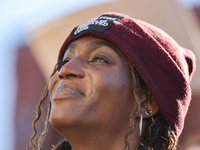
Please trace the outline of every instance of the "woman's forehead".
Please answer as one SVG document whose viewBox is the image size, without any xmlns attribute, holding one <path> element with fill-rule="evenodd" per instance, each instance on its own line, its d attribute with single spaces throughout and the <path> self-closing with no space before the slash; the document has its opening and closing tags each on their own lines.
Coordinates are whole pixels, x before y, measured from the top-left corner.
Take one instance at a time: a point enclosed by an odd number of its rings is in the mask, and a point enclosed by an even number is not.
<svg viewBox="0 0 200 150">
<path fill-rule="evenodd" d="M 70 44 L 69 45 L 66 49 L 65 54 L 66 52 L 70 52 L 74 53 L 74 51 L 77 47 L 78 46 L 82 45 L 85 47 L 83 48 L 91 49 L 97 47 L 99 47 L 104 46 L 109 48 L 116 52 L 120 57 L 123 56 L 124 58 L 124 54 L 122 54 L 121 50 L 120 50 L 115 46 L 109 42 L 108 42 L 105 40 L 91 36 L 85 36 L 87 37 L 83 37 L 74 41 Z"/>
</svg>

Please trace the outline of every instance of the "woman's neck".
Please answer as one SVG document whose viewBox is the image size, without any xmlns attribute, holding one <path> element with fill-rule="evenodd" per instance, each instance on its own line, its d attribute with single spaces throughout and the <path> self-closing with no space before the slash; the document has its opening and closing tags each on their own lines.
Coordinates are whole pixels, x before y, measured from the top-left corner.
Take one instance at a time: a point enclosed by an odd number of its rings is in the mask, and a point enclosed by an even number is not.
<svg viewBox="0 0 200 150">
<path fill-rule="evenodd" d="M 124 133 L 128 131 L 130 129 L 127 127 L 123 129 L 121 128 L 113 128 L 109 127 L 103 128 L 86 127 L 82 127 L 80 128 L 71 128 L 65 129 L 61 131 L 62 135 L 67 139 L 71 146 L 73 150 L 103 150 L 123 150 L 125 146 L 124 137 Z M 134 132 L 128 136 L 128 141 L 130 149 L 135 149 L 140 142 L 140 138 L 141 138 L 138 134 L 137 130 L 134 130 L 137 132 Z"/>
</svg>

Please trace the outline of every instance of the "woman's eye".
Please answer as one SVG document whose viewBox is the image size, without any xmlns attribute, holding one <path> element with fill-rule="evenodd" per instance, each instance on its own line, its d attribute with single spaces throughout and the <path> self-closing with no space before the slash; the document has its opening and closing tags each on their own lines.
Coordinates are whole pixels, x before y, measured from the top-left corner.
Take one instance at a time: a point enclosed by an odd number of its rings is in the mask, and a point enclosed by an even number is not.
<svg viewBox="0 0 200 150">
<path fill-rule="evenodd" d="M 90 62 L 100 62 L 107 63 L 109 62 L 105 59 L 101 57 L 97 56 Z"/>
</svg>

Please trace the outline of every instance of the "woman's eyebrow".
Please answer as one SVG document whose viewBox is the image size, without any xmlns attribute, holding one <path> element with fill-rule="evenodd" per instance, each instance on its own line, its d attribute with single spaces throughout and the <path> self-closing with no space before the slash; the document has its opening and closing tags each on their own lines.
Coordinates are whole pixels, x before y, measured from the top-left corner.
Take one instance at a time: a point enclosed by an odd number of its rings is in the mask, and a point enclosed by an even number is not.
<svg viewBox="0 0 200 150">
<path fill-rule="evenodd" d="M 70 52 L 74 53 L 75 48 L 76 50 L 77 45 L 75 43 L 71 43 L 67 48 L 66 51 L 70 51 Z"/>
<path fill-rule="evenodd" d="M 108 43 L 103 41 L 93 41 L 87 44 L 87 48 L 90 48 L 88 49 L 96 47 L 105 46 L 112 49 L 120 56 L 119 52 L 117 51 L 115 47 Z"/>
<path fill-rule="evenodd" d="M 68 51 L 74 54 L 75 54 L 74 50 L 76 49 L 77 45 L 76 43 L 72 43 L 66 48 L 65 52 Z M 64 57 L 63 55 L 62 61 L 64 61 Z"/>
<path fill-rule="evenodd" d="M 72 50 L 76 48 L 78 46 L 74 43 L 72 43 L 66 48 L 68 49 L 72 49 Z"/>
</svg>

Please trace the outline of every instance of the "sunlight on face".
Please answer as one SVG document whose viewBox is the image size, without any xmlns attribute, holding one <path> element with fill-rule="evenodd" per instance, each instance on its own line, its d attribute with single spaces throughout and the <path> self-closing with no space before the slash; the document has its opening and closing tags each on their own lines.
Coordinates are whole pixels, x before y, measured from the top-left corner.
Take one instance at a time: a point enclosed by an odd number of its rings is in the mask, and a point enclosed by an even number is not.
<svg viewBox="0 0 200 150">
<path fill-rule="evenodd" d="M 123 129 L 124 124 L 128 125 L 130 112 L 132 111 L 133 105 L 133 97 L 131 80 L 131 76 L 128 63 L 126 59 L 120 51 L 116 49 L 110 44 L 98 38 L 92 37 L 84 37 L 73 42 L 67 49 L 63 58 L 63 63 L 59 73 L 52 77 L 49 85 L 50 89 L 50 97 L 52 104 L 51 118 L 50 119 L 52 126 L 58 130 L 71 126 L 81 127 L 88 126 L 96 127 L 100 128 L 108 125 L 116 128 L 119 130 Z"/>
</svg>

